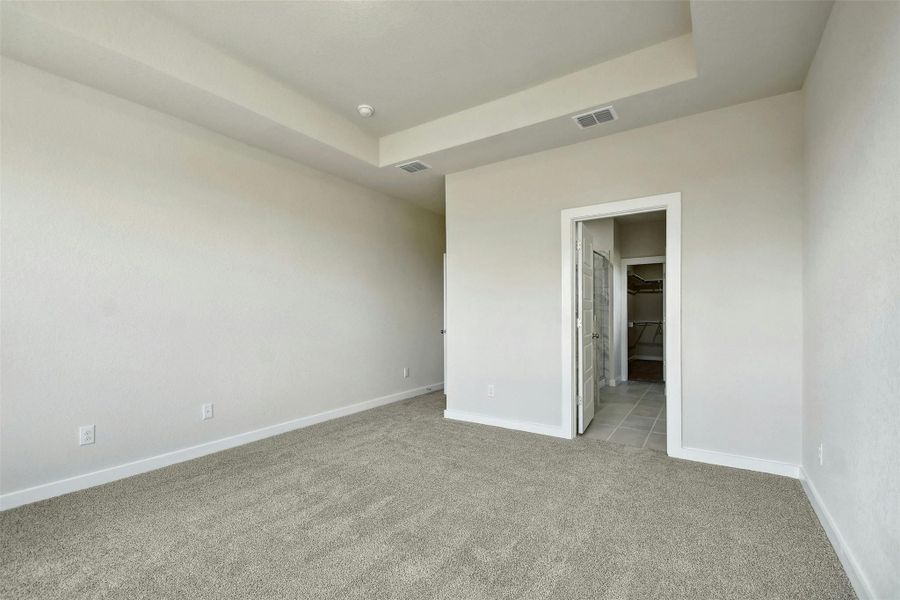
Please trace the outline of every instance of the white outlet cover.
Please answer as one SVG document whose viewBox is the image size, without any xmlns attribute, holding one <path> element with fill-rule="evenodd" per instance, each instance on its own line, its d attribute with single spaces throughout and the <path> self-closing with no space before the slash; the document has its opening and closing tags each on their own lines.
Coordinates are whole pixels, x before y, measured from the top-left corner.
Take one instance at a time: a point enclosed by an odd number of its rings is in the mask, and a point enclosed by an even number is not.
<svg viewBox="0 0 900 600">
<path fill-rule="evenodd" d="M 83 426 L 79 428 L 79 445 L 81 446 L 95 444 L 95 425 L 89 425 L 87 426 Z"/>
<path fill-rule="evenodd" d="M 208 403 L 203 405 L 202 404 L 201 417 L 202 420 L 206 420 L 210 419 L 214 417 L 214 411 L 212 403 Z"/>
<path fill-rule="evenodd" d="M 409 376 L 409 368 L 404 368 L 403 371 L 403 376 L 404 378 L 408 378 Z"/>
<path fill-rule="evenodd" d="M 495 395 L 495 389 L 493 384 L 489 384 L 487 389 L 487 393 L 488 397 L 494 397 Z"/>
</svg>

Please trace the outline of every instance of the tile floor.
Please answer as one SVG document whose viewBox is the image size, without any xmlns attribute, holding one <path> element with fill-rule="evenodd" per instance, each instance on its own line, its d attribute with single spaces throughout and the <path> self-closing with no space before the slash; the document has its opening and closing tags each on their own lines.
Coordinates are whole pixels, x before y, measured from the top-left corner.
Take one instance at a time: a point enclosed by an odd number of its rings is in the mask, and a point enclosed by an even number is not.
<svg viewBox="0 0 900 600">
<path fill-rule="evenodd" d="M 584 437 L 666 452 L 666 414 L 664 384 L 629 381 L 616 386 L 603 388 L 597 398 L 594 418 L 585 433 Z"/>
</svg>

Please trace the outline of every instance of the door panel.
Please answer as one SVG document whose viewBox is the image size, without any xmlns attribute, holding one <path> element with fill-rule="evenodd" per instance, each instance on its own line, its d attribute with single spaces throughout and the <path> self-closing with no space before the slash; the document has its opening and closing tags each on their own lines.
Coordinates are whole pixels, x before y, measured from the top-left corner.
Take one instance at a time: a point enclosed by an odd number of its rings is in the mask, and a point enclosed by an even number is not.
<svg viewBox="0 0 900 600">
<path fill-rule="evenodd" d="M 610 278 L 611 270 L 609 260 L 605 253 L 594 250 L 593 262 L 594 266 L 593 274 L 594 296 L 594 329 L 595 333 L 594 342 L 594 366 L 595 398 L 601 389 L 608 384 L 608 380 L 612 379 L 610 358 L 612 341 L 611 336 Z"/>
<path fill-rule="evenodd" d="M 577 292 L 577 308 L 576 319 L 577 329 L 576 344 L 578 371 L 577 389 L 578 399 L 578 432 L 583 434 L 593 417 L 594 411 L 594 331 L 593 298 L 594 294 L 593 281 L 593 252 L 590 237 L 585 234 L 583 223 L 578 222 L 577 227 L 576 253 L 578 262 L 576 270 Z"/>
</svg>

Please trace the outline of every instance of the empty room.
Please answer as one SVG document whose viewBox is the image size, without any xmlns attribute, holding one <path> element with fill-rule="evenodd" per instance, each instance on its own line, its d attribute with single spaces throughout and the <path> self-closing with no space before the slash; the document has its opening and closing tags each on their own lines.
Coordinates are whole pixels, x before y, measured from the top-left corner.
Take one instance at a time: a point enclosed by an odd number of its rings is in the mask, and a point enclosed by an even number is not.
<svg viewBox="0 0 900 600">
<path fill-rule="evenodd" d="M 0 1 L 0 599 L 137 599 L 829 599 L 900 600 L 900 130 L 900 1 L 568 1 Z"/>
</svg>

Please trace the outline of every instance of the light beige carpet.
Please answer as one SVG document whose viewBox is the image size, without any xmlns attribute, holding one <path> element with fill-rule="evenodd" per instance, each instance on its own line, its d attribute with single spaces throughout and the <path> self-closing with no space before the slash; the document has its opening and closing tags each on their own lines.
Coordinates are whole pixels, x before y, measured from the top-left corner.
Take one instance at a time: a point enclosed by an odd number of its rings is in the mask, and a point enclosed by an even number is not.
<svg viewBox="0 0 900 600">
<path fill-rule="evenodd" d="M 432 598 L 461 599 L 550 598 L 831 599 L 855 596 L 798 482 L 784 478 L 670 459 L 658 452 L 588 440 L 569 441 L 443 420 L 444 396 L 433 394 L 340 419 L 150 473 L 0 514 L 0 597 L 7 599 L 183 598 L 188 599 L 312 598 L 335 599 Z"/>
</svg>

